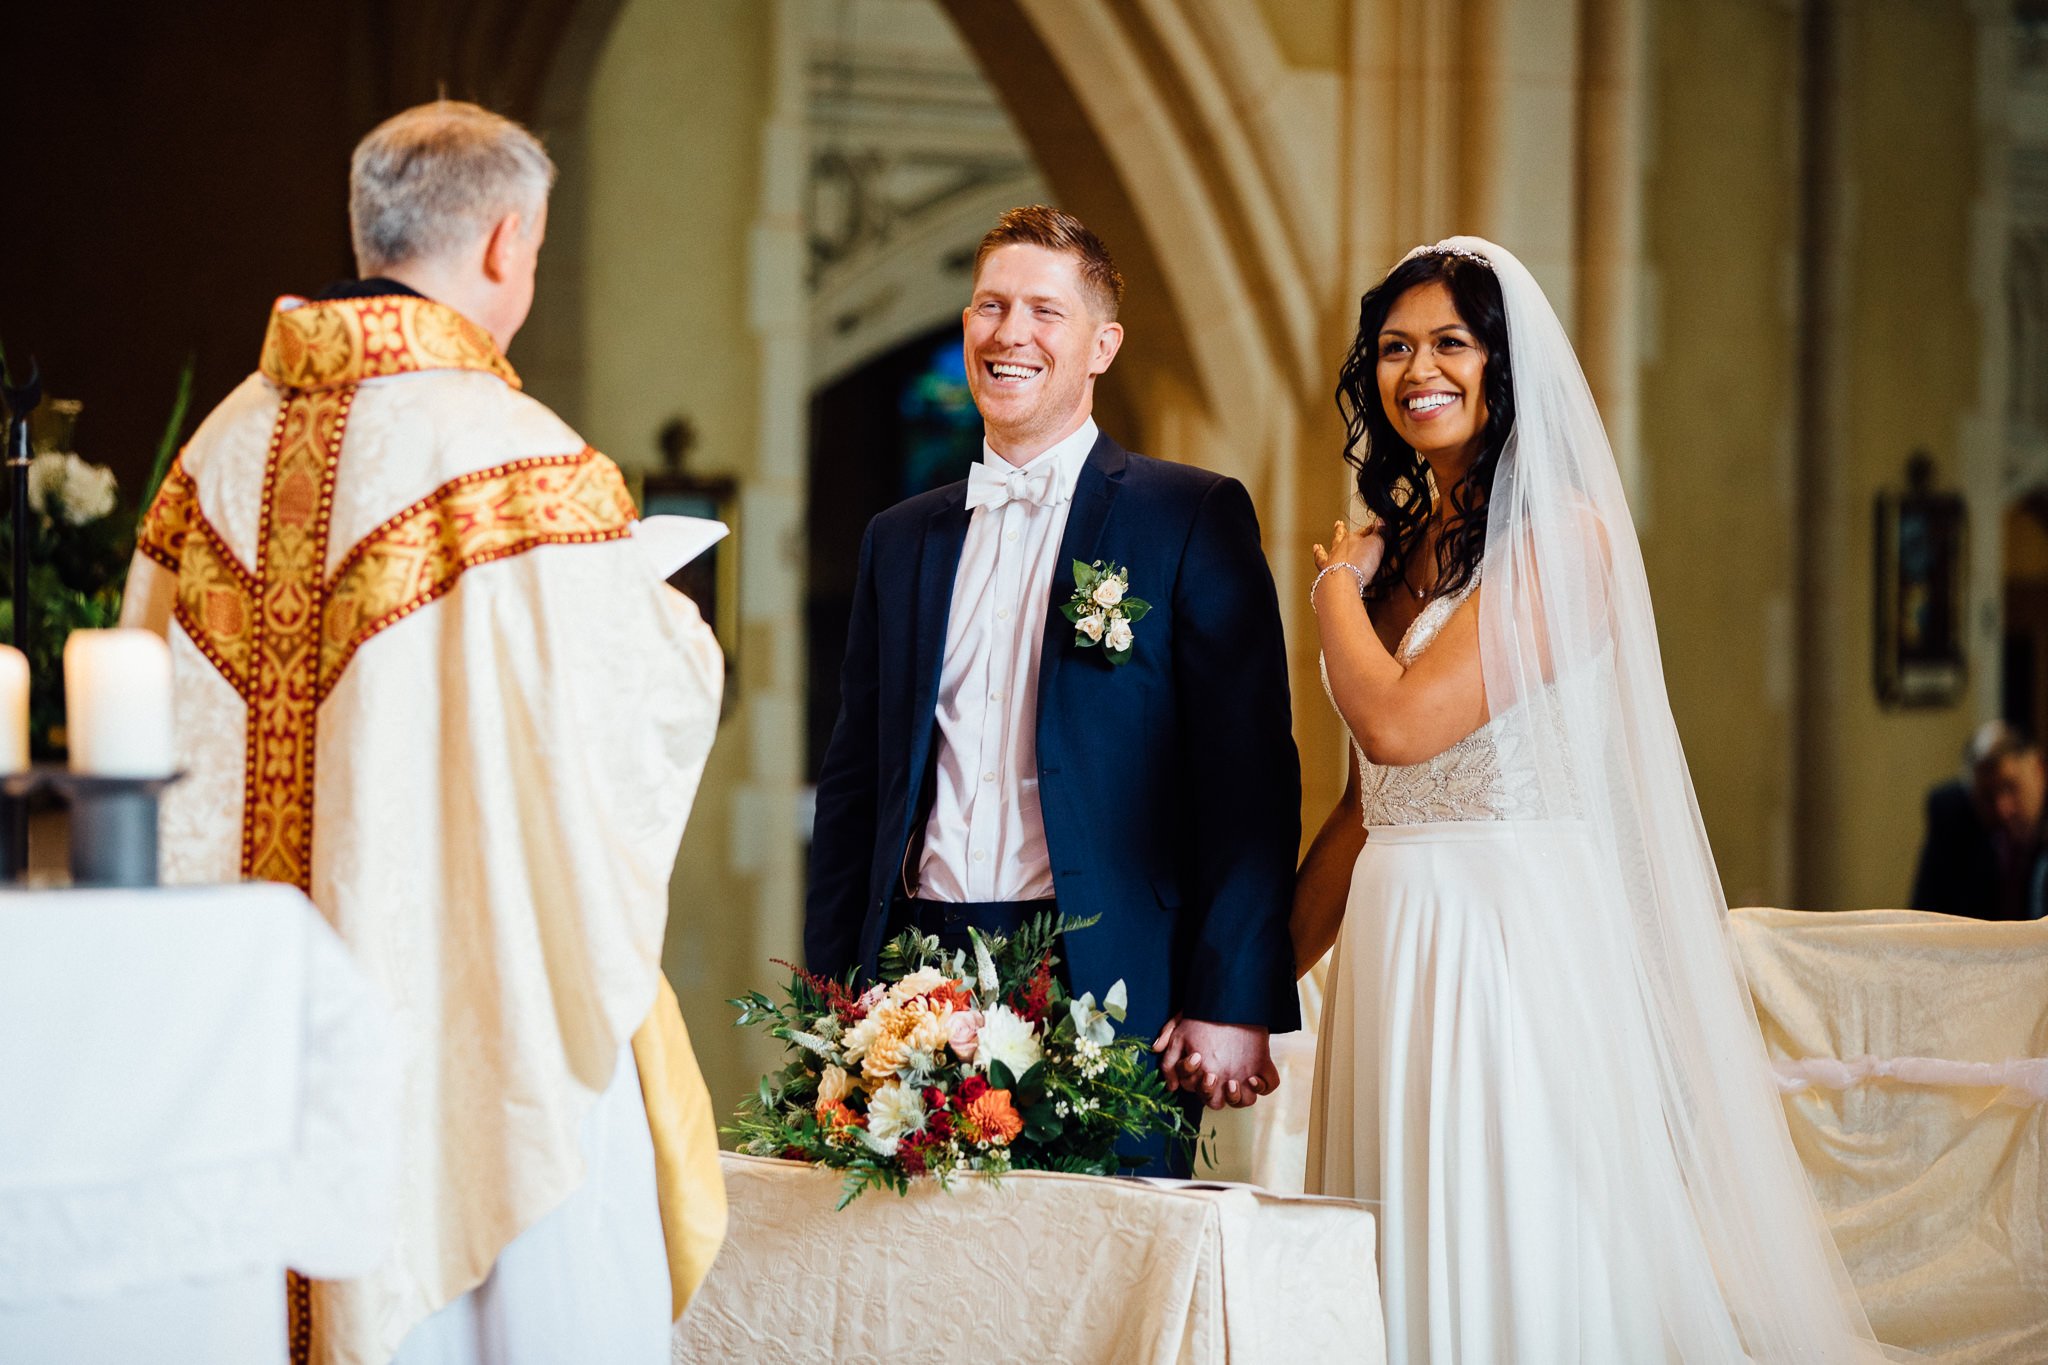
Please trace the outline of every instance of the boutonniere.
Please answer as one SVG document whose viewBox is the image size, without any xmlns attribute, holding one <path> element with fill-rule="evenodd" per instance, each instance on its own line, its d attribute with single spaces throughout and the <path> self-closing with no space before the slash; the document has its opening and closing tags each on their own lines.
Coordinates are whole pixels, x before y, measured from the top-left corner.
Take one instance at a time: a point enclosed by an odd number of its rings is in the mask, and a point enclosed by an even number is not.
<svg viewBox="0 0 2048 1365">
<path fill-rule="evenodd" d="M 1109 664 L 1121 666 L 1131 659 L 1134 642 L 1133 626 L 1152 610 L 1149 603 L 1129 595 L 1129 571 L 1112 562 L 1096 561 L 1091 565 L 1077 560 L 1072 563 L 1076 590 L 1060 611 L 1076 627 L 1075 645 L 1082 648 L 1100 646 Z"/>
</svg>

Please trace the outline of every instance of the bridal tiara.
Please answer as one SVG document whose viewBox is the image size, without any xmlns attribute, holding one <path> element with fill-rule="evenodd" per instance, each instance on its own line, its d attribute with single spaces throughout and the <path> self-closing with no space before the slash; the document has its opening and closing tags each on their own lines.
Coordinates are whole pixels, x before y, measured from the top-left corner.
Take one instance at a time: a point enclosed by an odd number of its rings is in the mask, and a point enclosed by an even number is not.
<svg viewBox="0 0 2048 1365">
<path fill-rule="evenodd" d="M 1470 260 L 1489 270 L 1494 269 L 1494 262 L 1483 254 L 1455 244 L 1447 239 L 1430 245 L 1420 246 L 1409 252 L 1408 260 L 1423 256 L 1450 255 Z"/>
</svg>

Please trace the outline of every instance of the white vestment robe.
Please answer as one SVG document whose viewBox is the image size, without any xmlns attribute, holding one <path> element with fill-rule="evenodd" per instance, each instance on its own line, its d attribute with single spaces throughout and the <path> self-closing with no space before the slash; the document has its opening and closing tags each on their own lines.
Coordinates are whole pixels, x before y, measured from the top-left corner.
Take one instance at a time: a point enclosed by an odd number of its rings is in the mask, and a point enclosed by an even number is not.
<svg viewBox="0 0 2048 1365">
<path fill-rule="evenodd" d="M 658 579 L 620 471 L 520 388 L 487 335 L 454 311 L 416 296 L 279 301 L 258 368 L 202 424 L 171 470 L 144 523 L 126 618 L 167 632 L 173 653 L 177 744 L 186 779 L 168 793 L 163 824 L 166 876 L 181 882 L 290 881 L 306 890 L 395 1009 L 405 1050 L 400 1231 L 380 1269 L 360 1280 L 295 1285 L 294 1356 L 326 1362 L 384 1365 L 414 1326 L 485 1281 L 501 1251 L 572 1196 L 586 1178 L 583 1132 L 630 1044 L 640 1079 L 627 1103 L 651 1125 L 675 1312 L 708 1266 L 725 1218 L 709 1106 L 660 964 L 671 868 L 717 723 L 724 668 L 718 644 L 690 601 Z"/>
</svg>

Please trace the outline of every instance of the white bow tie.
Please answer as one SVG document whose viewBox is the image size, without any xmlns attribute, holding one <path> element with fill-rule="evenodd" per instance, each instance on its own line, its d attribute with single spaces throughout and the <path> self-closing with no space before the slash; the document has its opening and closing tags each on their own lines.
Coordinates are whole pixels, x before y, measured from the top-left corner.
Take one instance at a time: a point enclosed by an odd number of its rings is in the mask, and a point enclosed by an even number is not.
<svg viewBox="0 0 2048 1365">
<path fill-rule="evenodd" d="M 965 509 L 971 512 L 980 506 L 997 510 L 1013 500 L 1047 507 L 1061 500 L 1056 494 L 1057 464 L 1049 461 L 1042 469 L 1029 472 L 1005 464 L 993 466 L 982 460 L 970 465 Z"/>
</svg>

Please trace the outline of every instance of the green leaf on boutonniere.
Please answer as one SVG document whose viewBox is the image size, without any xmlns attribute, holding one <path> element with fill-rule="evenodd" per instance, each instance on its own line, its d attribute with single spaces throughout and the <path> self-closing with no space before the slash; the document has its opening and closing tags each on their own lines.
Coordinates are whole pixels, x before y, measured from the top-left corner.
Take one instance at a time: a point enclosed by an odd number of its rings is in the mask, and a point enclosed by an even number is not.
<svg viewBox="0 0 2048 1365">
<path fill-rule="evenodd" d="M 1101 572 L 1095 567 L 1077 560 L 1072 563 L 1076 587 L 1084 592 L 1091 591 L 1100 580 L 1102 576 Z"/>
<path fill-rule="evenodd" d="M 1060 611 L 1067 621 L 1071 623 L 1077 623 L 1086 613 L 1082 605 L 1071 601 L 1061 606 Z"/>
<path fill-rule="evenodd" d="M 1144 618 L 1151 610 L 1151 604 L 1143 600 L 1134 598 L 1127 598 L 1119 605 L 1126 620 L 1134 625 Z"/>
<path fill-rule="evenodd" d="M 1129 648 L 1119 651 L 1112 651 L 1105 647 L 1104 656 L 1109 663 L 1115 666 L 1121 666 L 1128 663 L 1131 659 L 1134 651 Z"/>
</svg>

